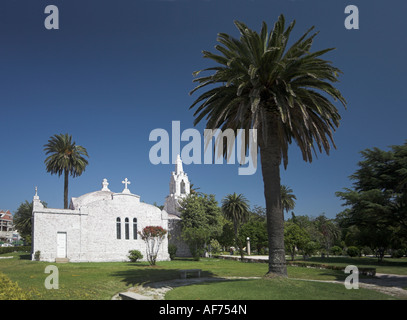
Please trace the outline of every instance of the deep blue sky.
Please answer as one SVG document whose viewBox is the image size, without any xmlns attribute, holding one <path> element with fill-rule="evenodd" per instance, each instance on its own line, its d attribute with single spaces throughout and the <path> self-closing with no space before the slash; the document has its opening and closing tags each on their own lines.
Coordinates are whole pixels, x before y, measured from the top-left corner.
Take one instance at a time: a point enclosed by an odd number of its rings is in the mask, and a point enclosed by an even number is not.
<svg viewBox="0 0 407 320">
<path fill-rule="evenodd" d="M 329 156 L 322 154 L 310 164 L 304 162 L 295 144 L 290 147 L 288 170 L 282 169 L 282 183 L 290 186 L 297 197 L 295 214 L 316 216 L 323 212 L 330 218 L 342 210 L 341 201 L 333 193 L 351 185 L 348 177 L 356 170 L 362 149 L 376 147 L 385 149 L 390 145 L 402 144 L 407 137 L 405 87 L 407 40 L 407 4 L 403 1 L 360 1 L 218 0 L 214 1 L 64 0 L 1 0 L 0 5 L 0 149 L 0 209 L 16 210 L 21 202 L 32 199 L 34 187 L 38 185 L 39 195 L 51 207 L 63 207 L 63 179 L 45 171 L 43 146 L 54 133 L 70 133 L 78 144 L 85 146 L 90 154 L 89 165 L 81 177 L 70 179 L 69 195 L 75 197 L 101 188 L 102 178 L 108 178 L 111 191 L 119 192 L 123 189 L 122 180 L 126 177 L 131 181 L 130 190 L 146 202 L 162 204 L 169 191 L 169 177 L 174 165 L 151 165 L 148 152 L 155 142 L 149 142 L 149 133 L 156 128 L 171 130 L 171 121 L 181 120 L 181 130 L 193 127 L 193 111 L 187 109 L 198 95 L 189 96 L 189 91 L 194 88 L 192 72 L 210 65 L 202 57 L 201 50 L 214 51 L 217 33 L 224 32 L 239 37 L 232 20 L 244 21 L 251 29 L 260 30 L 263 19 L 271 28 L 281 12 L 289 23 L 294 19 L 298 22 L 291 36 L 293 41 L 313 25 L 320 31 L 314 42 L 313 50 L 331 47 L 338 49 L 325 56 L 344 72 L 337 86 L 348 101 L 347 111 L 337 104 L 344 120 L 334 136 L 337 147 Z M 227 193 L 244 193 L 252 205 L 264 206 L 263 184 L 260 169 L 253 176 L 238 176 L 237 165 L 201 165 L 184 165 L 191 181 L 203 192 L 215 194 L 219 202 Z M 360 18 L 360 30 L 348 30 L 344 28 L 345 8 L 349 4 L 358 5 Z M 44 8 L 51 3 L 59 8 L 60 30 L 46 30 Z M 203 132 L 203 125 L 196 128 Z"/>
</svg>

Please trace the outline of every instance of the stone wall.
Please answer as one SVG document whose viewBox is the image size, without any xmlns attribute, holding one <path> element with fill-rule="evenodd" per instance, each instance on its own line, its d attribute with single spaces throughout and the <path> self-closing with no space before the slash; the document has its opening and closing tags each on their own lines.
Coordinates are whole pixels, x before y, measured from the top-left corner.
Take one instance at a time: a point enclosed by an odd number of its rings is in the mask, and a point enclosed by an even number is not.
<svg viewBox="0 0 407 320">
<path fill-rule="evenodd" d="M 181 219 L 179 218 L 172 218 L 168 219 L 169 235 L 170 233 L 169 240 L 169 244 L 174 244 L 177 248 L 176 256 L 179 257 L 190 257 L 192 256 L 189 249 L 188 245 L 183 240 L 181 236 Z"/>
</svg>

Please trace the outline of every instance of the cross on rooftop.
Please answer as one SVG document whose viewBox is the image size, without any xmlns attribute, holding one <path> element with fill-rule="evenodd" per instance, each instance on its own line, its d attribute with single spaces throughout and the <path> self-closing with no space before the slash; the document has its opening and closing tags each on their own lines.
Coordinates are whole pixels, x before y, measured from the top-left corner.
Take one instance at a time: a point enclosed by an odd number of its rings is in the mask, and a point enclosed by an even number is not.
<svg viewBox="0 0 407 320">
<path fill-rule="evenodd" d="M 126 178 L 125 177 L 124 181 L 121 182 L 125 185 L 125 189 L 128 189 L 127 185 L 132 183 Z"/>
</svg>

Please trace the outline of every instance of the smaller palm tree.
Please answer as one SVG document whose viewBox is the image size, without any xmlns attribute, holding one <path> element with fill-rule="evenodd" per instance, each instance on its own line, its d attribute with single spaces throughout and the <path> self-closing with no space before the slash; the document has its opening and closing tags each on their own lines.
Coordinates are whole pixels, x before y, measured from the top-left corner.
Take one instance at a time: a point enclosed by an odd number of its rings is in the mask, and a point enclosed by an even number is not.
<svg viewBox="0 0 407 320">
<path fill-rule="evenodd" d="M 281 204 L 283 209 L 283 213 L 285 211 L 288 213 L 289 210 L 293 210 L 295 206 L 295 200 L 297 200 L 296 196 L 293 194 L 293 190 L 287 186 L 282 184 L 280 189 L 281 191 Z"/>
<path fill-rule="evenodd" d="M 84 172 L 88 162 L 85 156 L 89 158 L 87 151 L 84 147 L 78 145 L 72 140 L 72 136 L 67 134 L 56 134 L 51 137 L 46 145 L 44 145 L 44 151 L 48 156 L 45 160 L 46 170 L 52 174 L 58 174 L 58 176 L 64 175 L 64 208 L 68 209 L 68 178 L 70 174 L 73 177 L 79 176 Z"/>
<path fill-rule="evenodd" d="M 249 214 L 249 209 L 248 200 L 241 194 L 232 193 L 226 196 L 222 201 L 222 211 L 227 219 L 231 220 L 233 222 L 235 238 L 235 245 L 239 248 L 240 253 L 242 259 L 243 257 L 243 248 L 242 250 L 243 245 L 238 241 L 238 229 L 240 225 L 247 221 Z"/>
<path fill-rule="evenodd" d="M 192 183 L 190 183 L 190 194 L 198 194 L 201 192 L 197 191 L 201 188 L 199 187 L 197 187 Z"/>
</svg>

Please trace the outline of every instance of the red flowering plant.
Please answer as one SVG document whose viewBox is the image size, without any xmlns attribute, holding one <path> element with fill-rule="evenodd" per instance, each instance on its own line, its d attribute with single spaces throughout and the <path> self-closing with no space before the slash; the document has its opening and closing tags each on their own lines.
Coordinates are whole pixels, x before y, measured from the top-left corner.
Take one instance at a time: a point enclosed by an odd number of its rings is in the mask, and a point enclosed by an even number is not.
<svg viewBox="0 0 407 320">
<path fill-rule="evenodd" d="M 150 265 L 155 265 L 159 249 L 168 231 L 159 226 L 146 226 L 143 230 L 138 232 L 143 240 L 145 241 L 146 245 L 147 259 Z"/>
</svg>

